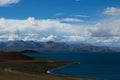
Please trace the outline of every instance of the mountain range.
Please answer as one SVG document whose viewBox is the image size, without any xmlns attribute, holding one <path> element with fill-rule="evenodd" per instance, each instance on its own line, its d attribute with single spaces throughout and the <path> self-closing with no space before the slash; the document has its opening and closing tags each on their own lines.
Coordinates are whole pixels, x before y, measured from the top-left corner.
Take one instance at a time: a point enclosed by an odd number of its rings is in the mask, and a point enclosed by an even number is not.
<svg viewBox="0 0 120 80">
<path fill-rule="evenodd" d="M 66 52 L 64 51 L 70 52 L 81 51 L 85 51 L 100 52 L 105 52 L 118 51 L 116 52 L 120 51 L 120 48 L 114 48 L 103 46 L 96 46 L 89 44 L 69 44 L 62 42 L 56 42 L 50 41 L 46 42 L 42 42 L 26 41 L 10 41 L 6 42 L 0 42 L 0 51 L 7 51 L 5 52 L 13 51 L 22 52 L 20 51 L 27 52 L 42 52 L 47 51 L 62 52 Z"/>
</svg>

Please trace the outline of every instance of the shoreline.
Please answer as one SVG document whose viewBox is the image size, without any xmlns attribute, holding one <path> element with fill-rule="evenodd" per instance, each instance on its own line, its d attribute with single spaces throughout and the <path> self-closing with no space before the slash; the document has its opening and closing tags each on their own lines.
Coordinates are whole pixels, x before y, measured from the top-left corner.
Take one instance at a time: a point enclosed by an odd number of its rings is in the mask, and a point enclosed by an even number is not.
<svg viewBox="0 0 120 80">
<path fill-rule="evenodd" d="M 68 64 L 54 68 L 47 71 L 47 74 L 49 74 L 58 75 L 51 72 L 57 69 L 63 68 L 74 64 L 81 64 L 78 62 L 68 62 L 71 64 Z M 66 63 L 67 63 L 67 62 L 66 61 Z"/>
<path fill-rule="evenodd" d="M 9 72 L 10 76 L 11 74 L 15 74 L 12 76 L 14 77 L 19 77 L 19 75 L 23 77 L 20 78 L 24 77 L 23 78 L 26 76 L 31 76 L 33 78 L 34 76 L 35 80 L 64 80 L 62 79 L 69 80 L 99 80 L 101 79 L 89 78 L 81 78 L 68 76 L 64 76 L 58 75 L 47 73 L 50 70 L 63 67 L 68 66 L 73 64 L 77 64 L 74 62 L 67 62 L 59 61 L 43 60 L 42 61 L 40 60 L 41 61 L 37 60 L 28 61 L 30 60 L 27 61 L 11 61 L 7 62 L 3 63 L 5 62 L 0 63 L 0 69 L 3 69 L 1 68 L 1 64 L 2 65 L 7 67 L 4 67 L 5 70 L 6 68 L 6 72 L 5 71 L 3 72 L 8 74 Z M 48 69 L 37 71 L 39 72 L 35 72 L 35 71 L 40 69 L 40 68 L 37 66 L 42 65 L 44 64 L 47 63 L 46 66 L 47 66 L 46 68 Z M 35 70 L 33 69 L 32 71 L 28 69 L 32 69 L 30 67 L 30 65 L 35 65 L 33 64 L 37 65 L 34 67 L 37 67 L 38 67 L 38 69 L 36 68 Z M 18 79 L 9 79 L 10 80 L 20 80 Z M 26 80 L 32 80 L 28 78 L 27 78 Z M 24 69 L 24 66 L 28 66 L 27 67 Z M 23 70 L 29 70 L 27 72 Z M 13 76 L 15 75 L 17 75 L 17 76 Z M 16 66 L 15 68 L 13 67 Z M 1 75 L 0 78 L 1 80 Z M 39 79 L 42 78 L 44 79 Z M 9 65 L 7 66 L 5 65 Z M 7 77 L 3 77 L 5 78 Z M 6 79 L 4 79 L 6 80 L 8 80 Z M 7 71 L 8 69 L 8 72 Z M 35 78 L 36 77 L 38 78 Z"/>
<path fill-rule="evenodd" d="M 63 68 L 68 66 L 76 64 L 80 64 L 80 62 L 71 62 L 71 64 L 69 64 L 58 67 L 51 69 L 46 72 L 48 74 L 57 76 L 68 77 L 79 78 L 81 80 L 81 79 L 85 80 L 83 79 L 88 80 L 90 79 L 91 80 L 104 80 L 102 79 L 93 78 L 85 77 L 81 77 L 71 76 L 59 74 L 52 73 L 52 71 L 56 70 L 57 69 Z"/>
</svg>

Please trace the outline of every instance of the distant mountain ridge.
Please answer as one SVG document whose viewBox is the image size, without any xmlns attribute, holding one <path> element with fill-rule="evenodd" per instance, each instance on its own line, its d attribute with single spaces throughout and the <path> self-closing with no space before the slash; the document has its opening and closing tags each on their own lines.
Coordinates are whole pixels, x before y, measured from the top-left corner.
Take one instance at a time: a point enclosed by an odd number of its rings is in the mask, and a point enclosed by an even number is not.
<svg viewBox="0 0 120 80">
<path fill-rule="evenodd" d="M 102 46 L 96 46 L 88 44 L 69 44 L 61 42 L 55 42 L 51 41 L 45 42 L 41 42 L 27 41 L 10 41 L 6 42 L 0 42 L 0 51 L 8 51 L 6 52 L 11 51 L 19 51 L 17 52 L 25 51 L 29 52 L 30 51 L 35 52 L 33 51 L 38 52 L 48 51 L 61 52 L 68 51 L 72 52 L 79 51 L 85 51 L 100 52 L 104 52 L 115 51 L 119 51 L 119 50 L 115 48 L 113 49 L 108 47 Z"/>
</svg>

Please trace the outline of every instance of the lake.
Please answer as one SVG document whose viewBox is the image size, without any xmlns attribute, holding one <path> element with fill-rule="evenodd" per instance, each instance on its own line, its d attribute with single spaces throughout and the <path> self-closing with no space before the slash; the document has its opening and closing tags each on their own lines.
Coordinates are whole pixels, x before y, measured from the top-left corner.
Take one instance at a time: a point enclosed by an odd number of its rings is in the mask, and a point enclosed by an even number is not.
<svg viewBox="0 0 120 80">
<path fill-rule="evenodd" d="M 26 55 L 34 57 L 37 59 L 50 60 L 54 60 L 67 61 L 80 62 L 80 64 L 75 64 L 68 66 L 54 69 L 50 71 L 52 74 L 63 75 L 79 77 L 85 77 L 94 78 L 98 78 L 106 80 L 120 80 L 120 53 L 106 52 L 45 52 L 41 53 L 26 53 Z"/>
</svg>

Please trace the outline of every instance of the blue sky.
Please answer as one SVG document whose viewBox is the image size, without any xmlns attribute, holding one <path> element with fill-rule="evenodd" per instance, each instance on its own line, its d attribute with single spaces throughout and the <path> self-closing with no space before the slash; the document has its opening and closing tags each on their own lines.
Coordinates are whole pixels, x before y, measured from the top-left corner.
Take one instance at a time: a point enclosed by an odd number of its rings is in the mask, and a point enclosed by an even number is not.
<svg viewBox="0 0 120 80">
<path fill-rule="evenodd" d="M 82 15 L 91 16 L 87 19 L 101 19 L 99 18 L 103 17 L 102 12 L 105 8 L 110 7 L 120 7 L 120 1 L 118 0 L 82 0 L 78 1 L 74 0 L 28 0 L 30 1 L 26 0 L 20 0 L 20 2 L 16 4 L 13 4 L 7 7 L 1 7 L 0 10 L 0 17 L 10 18 L 17 19 L 24 19 L 30 17 L 34 17 L 38 19 L 44 19 L 57 18 L 74 17 L 73 15 Z M 65 15 L 58 16 L 54 15 L 58 13 L 61 13 Z M 78 18 L 82 19 L 79 17 L 78 17 Z"/>
<path fill-rule="evenodd" d="M 119 46 L 120 46 L 120 19 L 120 0 L 0 0 L 0 39 L 1 41 L 6 40 L 24 40 L 47 41 L 51 40 L 63 42 L 82 42 L 100 45 L 110 45 L 117 44 L 113 46 Z"/>
</svg>

